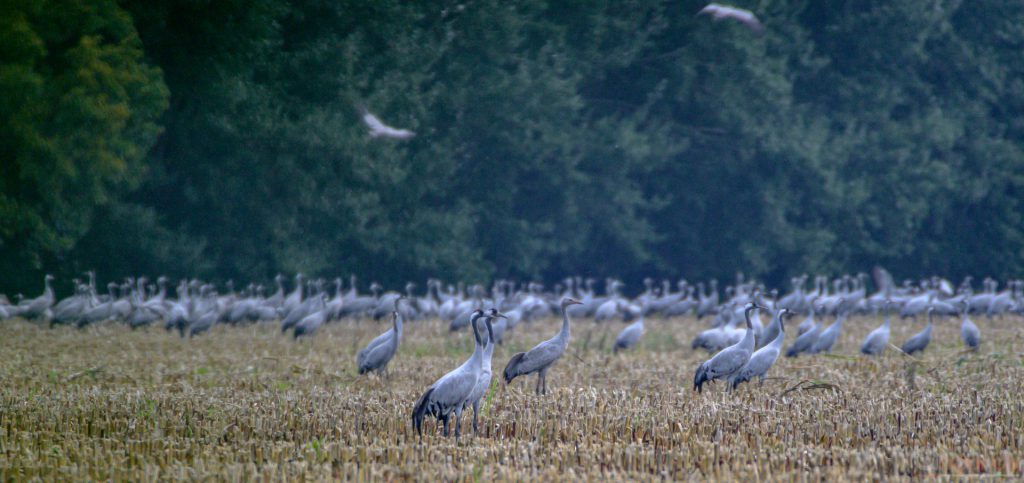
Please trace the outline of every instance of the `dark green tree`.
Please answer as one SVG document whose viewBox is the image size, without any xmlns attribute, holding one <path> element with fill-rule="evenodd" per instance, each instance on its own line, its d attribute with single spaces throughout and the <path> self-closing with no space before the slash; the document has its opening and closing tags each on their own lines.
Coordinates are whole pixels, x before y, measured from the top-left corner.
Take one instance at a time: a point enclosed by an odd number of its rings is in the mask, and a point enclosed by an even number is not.
<svg viewBox="0 0 1024 483">
<path fill-rule="evenodd" d="M 145 62 L 141 43 L 129 15 L 111 1 L 87 2 L 50 0 L 31 2 L 4 2 L 0 15 L 0 126 L 0 223 L 0 288 L 35 286 L 41 269 L 63 264 L 64 256 L 88 229 L 95 209 L 114 201 L 138 184 L 145 170 L 144 160 L 160 129 L 157 120 L 166 107 L 168 94 L 158 69 Z"/>
</svg>

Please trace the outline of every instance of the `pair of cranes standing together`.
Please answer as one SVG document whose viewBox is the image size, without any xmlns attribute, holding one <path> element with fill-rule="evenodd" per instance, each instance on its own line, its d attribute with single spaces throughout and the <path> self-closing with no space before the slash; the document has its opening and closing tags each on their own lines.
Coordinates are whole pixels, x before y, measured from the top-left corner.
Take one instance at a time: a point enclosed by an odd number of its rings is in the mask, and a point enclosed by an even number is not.
<svg viewBox="0 0 1024 483">
<path fill-rule="evenodd" d="M 473 312 L 470 323 L 476 340 L 474 352 L 466 362 L 431 384 L 415 405 L 412 415 L 412 423 L 421 435 L 424 416 L 433 416 L 443 423 L 445 436 L 449 435 L 449 418 L 455 415 L 455 437 L 460 436 L 462 412 L 470 405 L 473 409 L 473 429 L 476 433 L 480 401 L 489 389 L 492 375 L 491 360 L 495 343 L 492 320 L 496 318 L 508 318 L 493 308 L 486 312 L 479 309 Z M 528 351 L 514 354 L 503 370 L 503 377 L 507 385 L 518 376 L 537 374 L 536 394 L 547 394 L 546 378 L 548 370 L 564 353 L 568 346 L 570 335 L 570 321 L 567 311 L 568 307 L 582 303 L 566 296 L 561 302 L 562 327 L 554 337 L 538 344 Z M 478 323 L 482 318 L 489 337 L 481 337 Z"/>
<path fill-rule="evenodd" d="M 450 418 L 455 417 L 455 437 L 461 436 L 461 414 L 470 406 L 473 410 L 473 431 L 477 432 L 480 403 L 491 386 L 493 350 L 496 344 L 494 326 L 495 319 L 509 319 L 506 315 L 493 308 L 486 311 L 477 309 L 471 313 L 469 322 L 475 341 L 473 353 L 465 362 L 430 385 L 416 403 L 412 415 L 412 422 L 418 433 L 422 434 L 422 425 L 426 416 L 432 416 L 443 423 L 445 437 L 449 435 Z M 546 378 L 548 370 L 564 353 L 570 340 L 570 321 L 567 311 L 568 307 L 582 303 L 567 296 L 560 305 L 563 320 L 560 331 L 552 338 L 538 344 L 528 351 L 515 354 L 506 365 L 503 371 L 503 377 L 506 383 L 511 383 L 516 377 L 533 374 L 538 374 L 536 389 L 537 394 L 547 394 Z M 401 298 L 395 300 L 395 310 L 392 314 L 393 327 L 373 340 L 356 356 L 360 375 L 375 370 L 383 371 L 394 356 L 401 338 L 402 318 L 398 309 Z"/>
</svg>

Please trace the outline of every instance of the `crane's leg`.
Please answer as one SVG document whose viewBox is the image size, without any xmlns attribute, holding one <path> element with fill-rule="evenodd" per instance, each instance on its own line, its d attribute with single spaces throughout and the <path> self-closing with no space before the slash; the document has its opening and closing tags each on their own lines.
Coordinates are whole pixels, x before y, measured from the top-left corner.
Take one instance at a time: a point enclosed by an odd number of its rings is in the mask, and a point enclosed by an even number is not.
<svg viewBox="0 0 1024 483">
<path fill-rule="evenodd" d="M 541 394 L 541 386 L 543 375 L 543 373 L 538 373 L 535 391 L 536 396 Z"/>
<path fill-rule="evenodd" d="M 449 415 L 445 415 L 441 418 L 443 422 L 443 429 L 444 427 L 443 433 L 445 437 L 448 437 L 450 433 L 449 432 Z"/>
<path fill-rule="evenodd" d="M 456 419 L 455 424 L 455 438 L 458 439 L 461 434 L 461 414 L 463 410 L 461 406 L 456 409 L 455 414 Z"/>
<path fill-rule="evenodd" d="M 478 434 L 478 414 L 480 405 L 480 401 L 478 399 L 473 405 L 473 430 L 474 434 Z"/>
<path fill-rule="evenodd" d="M 547 368 L 545 368 L 540 371 L 539 375 L 541 383 L 541 394 L 546 395 L 546 380 Z"/>
</svg>

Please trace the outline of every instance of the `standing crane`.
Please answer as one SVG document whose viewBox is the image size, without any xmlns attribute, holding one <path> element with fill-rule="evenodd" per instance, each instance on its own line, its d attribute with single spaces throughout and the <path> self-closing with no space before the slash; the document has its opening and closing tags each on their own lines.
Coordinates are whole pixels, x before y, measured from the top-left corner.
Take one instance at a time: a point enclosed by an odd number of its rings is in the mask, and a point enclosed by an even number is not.
<svg viewBox="0 0 1024 483">
<path fill-rule="evenodd" d="M 49 310 L 55 301 L 54 291 L 51 286 L 51 282 L 55 277 L 49 273 L 44 276 L 44 289 L 43 294 L 36 298 L 29 300 L 22 301 L 18 307 L 20 311 L 19 315 L 27 319 L 49 318 L 53 313 Z"/>
<path fill-rule="evenodd" d="M 636 345 L 642 336 L 645 330 L 644 323 L 644 317 L 641 315 L 639 319 L 626 327 L 617 335 L 613 348 L 613 353 L 617 353 L 618 351 L 628 349 Z"/>
<path fill-rule="evenodd" d="M 529 351 L 516 354 L 511 358 L 504 370 L 504 378 L 507 384 L 520 375 L 538 374 L 536 390 L 536 394 L 546 394 L 546 376 L 549 369 L 564 353 L 569 343 L 570 329 L 570 320 L 566 309 L 572 305 L 582 304 L 578 300 L 568 297 L 564 297 L 560 304 L 563 320 L 562 328 L 559 333 L 549 340 L 539 343 Z"/>
<path fill-rule="evenodd" d="M 368 345 L 357 354 L 357 365 L 359 374 L 364 374 L 371 371 L 380 370 L 386 370 L 387 365 L 397 352 L 398 347 L 401 341 L 402 331 L 404 322 L 399 310 L 399 303 L 402 298 L 394 300 L 394 310 L 392 314 L 393 327 L 372 340 Z"/>
<path fill-rule="evenodd" d="M 921 351 L 925 350 L 930 343 L 932 337 L 933 323 L 933 317 L 934 307 L 929 306 L 927 310 L 928 323 L 925 329 L 909 338 L 901 347 L 902 351 L 909 355 Z"/>
<path fill-rule="evenodd" d="M 742 339 L 735 344 L 725 348 L 703 363 L 696 370 L 694 380 L 694 389 L 701 393 L 703 384 L 707 382 L 712 382 L 717 379 L 726 378 L 737 372 L 750 360 L 754 347 L 754 330 L 751 320 L 751 315 L 753 311 L 759 308 L 754 302 L 750 302 L 745 307 L 744 314 L 747 330 Z"/>
<path fill-rule="evenodd" d="M 965 301 L 962 304 L 964 308 L 962 312 L 962 321 L 960 330 L 961 338 L 965 345 L 970 349 L 977 352 L 980 342 L 980 332 L 977 326 L 971 320 L 968 315 L 969 309 L 969 304 Z"/>
<path fill-rule="evenodd" d="M 729 386 L 734 390 L 740 383 L 749 381 L 754 377 L 759 378 L 759 384 L 763 385 L 766 373 L 774 364 L 778 358 L 785 339 L 784 318 L 793 313 L 784 308 L 779 311 L 774 320 L 778 322 L 778 332 L 770 342 L 752 354 L 749 361 L 729 378 Z"/>
<path fill-rule="evenodd" d="M 887 312 L 883 324 L 870 332 L 865 338 L 860 348 L 860 352 L 866 355 L 877 355 L 882 353 L 887 346 L 890 336 L 890 327 L 891 319 Z"/>
<path fill-rule="evenodd" d="M 812 325 L 803 333 L 799 335 L 793 343 L 787 350 L 785 354 L 786 357 L 795 357 L 802 353 L 809 352 L 815 344 L 821 333 L 821 325 L 817 322 L 812 322 Z M 813 308 L 812 310 L 812 314 L 809 318 L 813 318 Z"/>
<path fill-rule="evenodd" d="M 484 314 L 482 310 L 478 309 L 472 313 L 470 323 L 476 342 L 473 354 L 459 367 L 443 376 L 431 385 L 419 399 L 414 407 L 412 415 L 412 422 L 418 433 L 422 436 L 422 423 L 425 415 L 431 415 L 443 422 L 445 436 L 449 436 L 449 420 L 453 413 L 456 419 L 455 430 L 455 437 L 459 438 L 461 431 L 461 416 L 467 400 L 475 387 L 482 369 L 482 361 L 483 357 L 482 342 L 476 323 Z"/>
<path fill-rule="evenodd" d="M 833 346 L 841 334 L 843 325 L 847 317 L 847 312 L 841 310 L 838 315 L 836 320 L 821 332 L 819 336 L 811 347 L 809 352 L 813 354 L 824 352 L 831 352 Z M 844 298 L 839 298 L 839 304 L 843 303 Z"/>
<path fill-rule="evenodd" d="M 492 373 L 491 363 L 495 344 L 494 332 L 492 322 L 495 318 L 507 318 L 495 308 L 491 308 L 485 315 L 484 320 L 487 331 L 487 336 L 484 341 L 485 345 L 481 366 L 481 370 L 476 383 L 466 403 L 473 407 L 473 432 L 478 433 L 478 416 L 480 405 L 480 401 L 490 388 Z"/>
</svg>

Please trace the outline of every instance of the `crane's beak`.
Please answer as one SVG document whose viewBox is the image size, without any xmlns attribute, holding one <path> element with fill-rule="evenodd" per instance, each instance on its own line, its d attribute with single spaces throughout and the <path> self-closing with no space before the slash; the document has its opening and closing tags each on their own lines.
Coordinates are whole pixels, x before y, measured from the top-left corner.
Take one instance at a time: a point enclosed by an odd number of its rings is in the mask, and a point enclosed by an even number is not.
<svg viewBox="0 0 1024 483">
<path fill-rule="evenodd" d="M 508 320 L 508 317 L 504 314 L 499 312 L 495 314 L 494 317 L 501 318 Z"/>
</svg>

